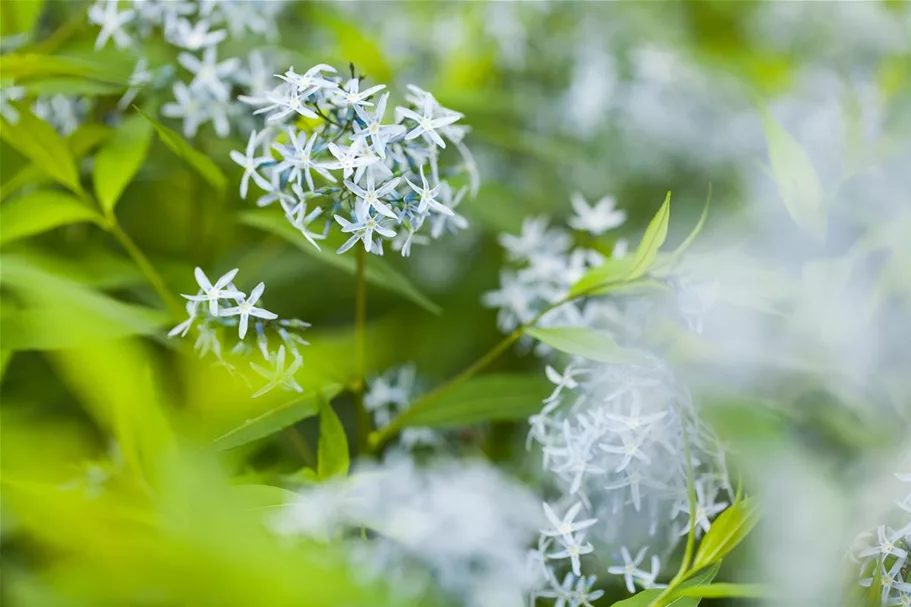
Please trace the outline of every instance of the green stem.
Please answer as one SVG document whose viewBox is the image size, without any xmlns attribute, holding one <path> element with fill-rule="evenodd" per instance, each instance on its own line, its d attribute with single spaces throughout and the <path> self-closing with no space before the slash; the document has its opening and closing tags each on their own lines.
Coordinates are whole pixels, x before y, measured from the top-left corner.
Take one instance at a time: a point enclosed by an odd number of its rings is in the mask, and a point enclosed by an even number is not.
<svg viewBox="0 0 911 607">
<path fill-rule="evenodd" d="M 355 402 L 358 424 L 358 437 L 360 452 L 366 451 L 370 429 L 370 416 L 365 406 L 364 399 L 366 384 L 366 282 L 365 278 L 366 250 L 358 245 L 356 257 L 355 346 L 356 378 Z"/>
<path fill-rule="evenodd" d="M 148 259 L 126 232 L 123 231 L 116 219 L 112 218 L 107 230 L 117 239 L 139 268 L 171 313 L 177 318 L 184 314 L 183 307 L 177 298 L 173 296 L 160 275 Z"/>
</svg>

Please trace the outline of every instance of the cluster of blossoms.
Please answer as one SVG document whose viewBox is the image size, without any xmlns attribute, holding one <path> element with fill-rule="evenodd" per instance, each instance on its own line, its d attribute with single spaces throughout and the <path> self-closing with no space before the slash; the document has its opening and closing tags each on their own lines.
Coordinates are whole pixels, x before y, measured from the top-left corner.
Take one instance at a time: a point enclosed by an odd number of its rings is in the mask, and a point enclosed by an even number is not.
<svg viewBox="0 0 911 607">
<path fill-rule="evenodd" d="M 857 537 L 858 546 L 851 555 L 860 566 L 861 575 L 869 576 L 860 581 L 861 586 L 870 587 L 878 574 L 881 586 L 881 605 L 906 607 L 911 606 L 911 548 L 911 491 L 904 498 L 896 503 L 898 509 L 892 525 L 884 524 Z M 895 474 L 899 480 L 911 483 L 911 473 Z"/>
<path fill-rule="evenodd" d="M 498 326 L 503 332 L 510 331 L 535 319 L 538 314 L 566 296 L 571 288 L 589 269 L 601 265 L 605 258 L 599 251 L 582 247 L 574 247 L 572 232 L 558 227 L 549 227 L 548 217 L 525 218 L 520 235 L 502 234 L 499 240 L 506 252 L 512 268 L 501 272 L 501 289 L 484 294 L 483 302 L 486 306 L 498 308 Z M 572 197 L 573 213 L 567 223 L 576 230 L 596 237 L 622 225 L 626 218 L 625 212 L 616 209 L 614 199 L 606 195 L 593 205 L 589 205 L 579 193 Z M 537 323 L 542 326 L 590 326 L 593 318 L 608 312 L 604 302 L 599 300 L 581 300 L 567 303 L 546 313 Z M 613 245 L 612 256 L 619 259 L 626 254 L 627 245 L 625 240 L 620 239 Z"/>
<path fill-rule="evenodd" d="M 413 244 L 425 244 L 430 240 L 418 231 L 427 223 L 431 239 L 467 227 L 467 221 L 455 211 L 467 191 L 477 188 L 477 176 L 472 156 L 462 141 L 469 128 L 455 124 L 463 115 L 441 106 L 431 94 L 411 84 L 406 106 L 395 107 L 394 120 L 385 124 L 389 95 L 384 84 L 364 88 L 352 65 L 350 78 L 341 78 L 331 66 L 319 64 L 299 75 L 293 68 L 278 77 L 282 82 L 270 91 L 239 99 L 258 108 L 254 114 L 267 114 L 263 130 L 251 132 L 245 152 L 232 152 L 231 158 L 245 169 L 239 194 L 246 199 L 251 179 L 264 193 L 255 202 L 262 208 L 278 200 L 288 222 L 318 249 L 317 240 L 324 239 L 334 223 L 350 238 L 337 250 L 340 254 L 361 241 L 366 251 L 382 256 L 385 239 L 404 256 L 409 255 Z M 458 150 L 460 162 L 443 163 L 448 141 Z M 465 177 L 469 183 L 457 188 L 447 179 Z M 330 201 L 307 209 L 311 199 L 324 199 Z M 314 227 L 318 219 L 323 225 L 319 230 Z"/>
<path fill-rule="evenodd" d="M 348 478 L 301 489 L 298 500 L 288 505 L 274 520 L 274 529 L 281 534 L 309 537 L 321 541 L 348 542 L 361 579 L 383 581 L 404 600 L 442 593 L 455 603 L 469 607 L 523 607 L 525 595 L 536 583 L 526 566 L 525 552 L 541 520 L 534 497 L 524 488 L 506 478 L 485 463 L 441 459 L 420 467 L 409 455 L 399 454 L 374 467 L 364 467 Z M 367 541 L 360 536 L 364 527 L 371 532 Z"/>
<path fill-rule="evenodd" d="M 90 21 L 100 27 L 95 48 L 102 48 L 110 41 L 118 48 L 139 51 L 139 41 L 160 32 L 167 43 L 179 50 L 176 62 L 186 70 L 181 79 L 173 80 L 170 65 L 151 71 L 147 57 L 139 57 L 129 82 L 129 89 L 119 103 L 121 109 L 126 108 L 143 88 L 172 82 L 174 101 L 165 104 L 161 111 L 164 116 L 182 119 L 184 135 L 193 137 L 202 125 L 211 122 L 217 135 L 224 138 L 231 132 L 231 122 L 245 122 L 244 107 L 233 99 L 232 89 L 236 86 L 259 92 L 270 72 L 260 52 L 252 51 L 246 61 L 233 57 L 218 61 L 219 45 L 228 38 L 243 38 L 249 33 L 270 41 L 277 37 L 276 19 L 283 6 L 281 1 L 259 2 L 252 0 L 131 0 L 96 0 L 87 13 Z"/>
<path fill-rule="evenodd" d="M 58 94 L 39 96 L 35 99 L 30 108 L 33 114 L 50 124 L 59 133 L 65 136 L 70 134 L 77 129 L 91 110 L 93 103 L 90 98 Z M 25 87 L 15 85 L 11 80 L 0 83 L 0 115 L 11 124 L 16 124 L 19 120 L 19 109 L 13 104 L 29 97 L 28 92 Z"/>
<path fill-rule="evenodd" d="M 298 346 L 309 345 L 298 333 L 311 325 L 298 319 L 280 319 L 278 315 L 259 306 L 265 285 L 261 282 L 247 295 L 237 289 L 233 282 L 238 270 L 234 269 L 223 275 L 213 283 L 200 268 L 195 268 L 195 276 L 200 290 L 195 294 L 181 295 L 188 300 L 186 307 L 188 318 L 170 331 L 168 335 L 184 337 L 193 329 L 198 333 L 194 348 L 202 357 L 211 352 L 228 370 L 233 369 L 222 355 L 221 330 L 225 328 L 237 329 L 238 341 L 230 353 L 237 355 L 249 355 L 255 350 L 245 339 L 249 335 L 255 335 L 256 347 L 268 364 L 268 368 L 251 362 L 251 368 L 267 380 L 267 384 L 252 396 L 257 397 L 277 388 L 302 392 L 294 376 L 303 363 Z M 281 343 L 275 351 L 270 349 L 270 336 L 276 337 Z M 288 364 L 286 351 L 290 353 L 293 360 Z M 254 331 L 249 331 L 251 323 Z"/>
<path fill-rule="evenodd" d="M 537 594 L 543 597 L 567 598 L 567 592 L 576 592 L 579 584 L 590 589 L 593 580 L 582 576 L 582 556 L 590 553 L 610 554 L 618 564 L 608 567 L 606 572 L 623 577 L 627 590 L 656 587 L 662 564 L 689 530 L 690 508 L 687 486 L 686 450 L 688 444 L 695 480 L 697 537 L 710 529 L 711 519 L 729 505 L 733 496 L 726 472 L 724 451 L 709 428 L 699 420 L 689 396 L 659 361 L 644 359 L 642 364 L 612 365 L 575 358 L 561 373 L 549 365 L 545 371 L 555 387 L 541 411 L 530 418 L 529 445 L 536 443 L 543 454 L 543 466 L 553 483 L 557 498 L 543 507 L 552 527 L 543 530 L 534 556 L 552 587 Z M 560 584 L 553 564 L 566 560 L 572 572 Z"/>
<path fill-rule="evenodd" d="M 376 429 L 381 429 L 386 426 L 396 417 L 408 409 L 421 392 L 421 387 L 417 380 L 415 367 L 412 363 L 388 370 L 368 380 L 363 404 L 371 412 Z M 424 427 L 411 427 L 402 429 L 397 438 L 398 444 L 406 450 L 424 447 L 439 447 L 445 444 L 445 438 L 439 431 Z"/>
</svg>

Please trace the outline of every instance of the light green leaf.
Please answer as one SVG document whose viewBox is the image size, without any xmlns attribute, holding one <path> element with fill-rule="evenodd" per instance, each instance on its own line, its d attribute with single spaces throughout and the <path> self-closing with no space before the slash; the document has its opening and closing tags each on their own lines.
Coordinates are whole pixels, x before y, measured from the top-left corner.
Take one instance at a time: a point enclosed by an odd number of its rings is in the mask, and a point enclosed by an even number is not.
<svg viewBox="0 0 911 607">
<path fill-rule="evenodd" d="M 66 138 L 66 143 L 75 161 L 80 160 L 104 141 L 111 132 L 108 127 L 97 124 L 86 124 L 79 127 Z M 7 180 L 0 187 L 0 200 L 4 200 L 14 192 L 26 185 L 42 185 L 51 181 L 41 169 L 34 164 L 29 164 Z"/>
<path fill-rule="evenodd" d="M 654 262 L 657 257 L 659 249 L 663 244 L 667 236 L 670 214 L 671 193 L 669 190 L 663 203 L 656 214 L 648 225 L 634 257 L 633 264 L 627 279 L 634 279 L 646 273 Z"/>
<path fill-rule="evenodd" d="M 422 427 L 454 427 L 488 421 L 524 419 L 541 409 L 541 402 L 549 394 L 550 384 L 540 373 L 526 374 L 489 374 L 475 377 L 451 389 L 445 395 L 410 414 L 407 410 L 400 418 L 403 426 Z"/>
<path fill-rule="evenodd" d="M 292 502 L 297 498 L 297 494 L 292 491 L 275 486 L 259 484 L 244 484 L 230 487 L 230 491 L 244 510 L 254 511 L 276 509 Z"/>
<path fill-rule="evenodd" d="M 0 57 L 0 71 L 5 79 L 10 79 L 20 83 L 39 78 L 45 78 L 55 76 L 96 78 L 101 80 L 110 81 L 109 74 L 110 70 L 102 64 L 91 60 L 35 53 L 9 53 Z"/>
<path fill-rule="evenodd" d="M 128 86 L 123 83 L 114 83 L 79 77 L 56 76 L 31 80 L 21 84 L 29 96 L 48 95 L 104 96 L 124 93 Z"/>
<path fill-rule="evenodd" d="M 627 599 L 613 603 L 613 607 L 649 607 L 654 600 L 662 593 L 662 589 L 652 589 L 642 591 Z M 687 588 L 709 584 L 714 579 L 721 564 L 717 563 L 700 572 L 681 584 L 680 588 Z M 668 602 L 664 603 L 662 607 L 696 607 L 700 602 L 702 598 L 694 597 L 679 597 L 675 599 L 671 598 Z"/>
<path fill-rule="evenodd" d="M 525 328 L 524 333 L 562 352 L 583 357 L 597 362 L 619 364 L 633 364 L 642 360 L 640 355 L 635 352 L 621 347 L 609 336 L 603 333 L 582 327 L 551 327 L 547 328 Z"/>
<path fill-rule="evenodd" d="M 299 231 L 292 227 L 281 215 L 267 211 L 250 211 L 239 214 L 240 223 L 272 233 L 295 245 L 303 252 L 325 264 L 353 275 L 357 269 L 353 253 L 349 255 L 341 255 L 337 254 L 331 240 L 321 243 L 321 251 L 317 249 L 303 238 Z M 365 278 L 368 283 L 401 295 L 432 313 L 437 314 L 441 312 L 440 308 L 425 296 L 405 277 L 398 272 L 385 259 L 371 254 L 366 261 Z"/>
<path fill-rule="evenodd" d="M 595 294 L 599 286 L 621 284 L 625 282 L 630 274 L 634 264 L 634 259 L 631 255 L 620 259 L 607 258 L 599 265 L 591 269 L 570 288 L 570 295 L 575 296 Z"/>
<path fill-rule="evenodd" d="M 204 178 L 208 183 L 214 187 L 220 197 L 224 194 L 227 184 L 227 179 L 217 165 L 208 157 L 192 147 L 183 137 L 140 110 L 136 108 L 137 112 L 150 122 L 157 132 L 161 140 L 180 158 L 186 162 Z"/>
<path fill-rule="evenodd" d="M 0 244 L 6 244 L 14 240 L 44 232 L 63 225 L 82 222 L 102 222 L 103 218 L 79 199 L 72 195 L 61 191 L 47 190 L 38 190 L 15 199 L 0 206 Z"/>
<path fill-rule="evenodd" d="M 675 597 L 725 598 L 762 598 L 768 596 L 768 589 L 765 585 L 757 584 L 717 583 L 716 584 L 698 585 L 687 587 L 682 587 L 671 594 Z"/>
<path fill-rule="evenodd" d="M 320 411 L 320 430 L 318 446 L 318 457 L 317 470 L 319 478 L 324 480 L 338 476 L 343 476 L 348 473 L 349 465 L 349 455 L 347 438 L 340 420 L 327 399 L 324 399 Z"/>
<path fill-rule="evenodd" d="M 719 561 L 736 547 L 752 530 L 758 522 L 758 513 L 754 502 L 750 498 L 735 503 L 719 515 L 700 543 L 694 562 L 694 568 L 700 568 Z"/>
<path fill-rule="evenodd" d="M 820 240 L 825 238 L 826 222 L 825 195 L 816 171 L 806 152 L 800 145 L 780 124 L 769 111 L 763 109 L 763 122 L 768 148 L 772 175 L 790 215 L 799 226 Z"/>
<path fill-rule="evenodd" d="M 0 135 L 8 144 L 30 160 L 49 177 L 78 194 L 83 194 L 76 165 L 73 156 L 65 142 L 49 124 L 33 115 L 28 109 L 20 108 L 18 121 L 14 126 L 3 117 Z"/>
<path fill-rule="evenodd" d="M 668 268 L 674 266 L 693 243 L 700 233 L 707 219 L 712 193 L 712 188 L 710 183 L 706 200 L 700 217 L 693 229 L 684 241 L 665 259 L 658 260 L 661 268 Z"/>
<path fill-rule="evenodd" d="M 239 426 L 217 437 L 214 441 L 214 446 L 220 450 L 231 449 L 263 438 L 278 432 L 302 420 L 316 415 L 320 410 L 320 403 L 328 401 L 341 392 L 342 387 L 337 384 L 330 384 L 318 390 L 307 392 L 275 408 L 265 412 L 258 416 L 248 420 Z"/>
<path fill-rule="evenodd" d="M 15 1 L 6 0 L 0 3 L 0 35 L 5 36 L 31 32 L 42 12 L 45 4 L 45 0 Z"/>
<path fill-rule="evenodd" d="M 123 191 L 144 162 L 151 140 L 152 128 L 148 121 L 136 115 L 126 118 L 114 134 L 95 156 L 93 175 L 96 196 L 105 214 L 111 215 Z"/>
<path fill-rule="evenodd" d="M 16 350 L 54 350 L 88 345 L 132 335 L 145 335 L 157 333 L 168 320 L 168 316 L 159 311 L 120 302 L 62 276 L 57 276 L 34 263 L 24 254 L 5 254 L 0 257 L 2 267 L 1 284 L 18 292 L 27 306 L 24 310 L 9 311 L 1 318 L 4 349 Z"/>
</svg>

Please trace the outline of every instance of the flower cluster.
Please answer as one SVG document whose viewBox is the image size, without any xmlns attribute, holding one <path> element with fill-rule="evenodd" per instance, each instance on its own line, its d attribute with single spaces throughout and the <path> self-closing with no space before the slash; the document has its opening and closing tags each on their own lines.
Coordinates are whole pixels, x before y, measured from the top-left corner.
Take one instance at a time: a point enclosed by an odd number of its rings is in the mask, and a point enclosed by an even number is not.
<svg viewBox="0 0 911 607">
<path fill-rule="evenodd" d="M 862 545 L 851 554 L 860 565 L 861 575 L 869 576 L 860 581 L 861 586 L 870 587 L 878 575 L 881 589 L 881 606 L 911 606 L 911 576 L 908 571 L 911 560 L 911 491 L 900 501 L 896 502 L 899 511 L 892 525 L 886 524 L 858 536 L 857 543 Z M 911 483 L 911 473 L 895 474 L 899 480 Z"/>
<path fill-rule="evenodd" d="M 525 551 L 541 518 L 531 494 L 482 462 L 438 460 L 427 466 L 418 466 L 410 456 L 399 455 L 378 466 L 368 467 L 345 479 L 304 488 L 296 501 L 288 505 L 276 518 L 273 525 L 278 533 L 349 543 L 359 573 L 367 580 L 382 579 L 404 599 L 413 599 L 438 591 L 453 599 L 453 603 L 473 607 L 489 606 L 522 607 L 524 594 L 530 590 L 536 581 L 525 566 Z M 370 529 L 371 538 L 365 542 L 360 535 L 363 528 Z"/>
<path fill-rule="evenodd" d="M 303 363 L 298 346 L 309 344 L 298 333 L 311 325 L 297 319 L 280 319 L 278 315 L 258 305 L 266 286 L 261 281 L 248 295 L 239 291 L 233 282 L 238 270 L 234 269 L 223 275 L 213 283 L 200 268 L 195 268 L 195 276 L 200 290 L 195 294 L 181 295 L 188 300 L 186 307 L 188 318 L 170 331 L 168 337 L 184 337 L 194 328 L 198 334 L 194 347 L 202 357 L 211 352 L 225 367 L 232 368 L 222 357 L 220 329 L 237 327 L 238 342 L 232 349 L 232 354 L 250 354 L 254 349 L 245 341 L 252 323 L 256 344 L 269 368 L 251 362 L 252 369 L 268 380 L 267 384 L 252 396 L 257 397 L 277 387 L 302 392 L 294 376 Z M 281 343 L 274 352 L 270 349 L 269 336 L 274 335 Z M 286 351 L 290 353 L 293 359 L 290 364 L 286 364 Z"/>
<path fill-rule="evenodd" d="M 239 99 L 258 108 L 253 114 L 266 114 L 264 130 L 251 132 L 245 152 L 233 151 L 230 157 L 245 170 L 239 192 L 246 199 L 251 179 L 264 193 L 255 201 L 260 208 L 278 201 L 289 223 L 316 247 L 336 223 L 348 239 L 337 251 L 343 253 L 361 241 L 366 251 L 382 256 L 385 240 L 404 256 L 409 255 L 413 244 L 425 244 L 429 239 L 418 231 L 427 223 L 431 239 L 467 227 L 467 221 L 455 210 L 468 190 L 478 187 L 473 158 L 462 141 L 469 128 L 455 124 L 463 115 L 442 106 L 430 93 L 412 85 L 406 98 L 407 105 L 395 107 L 394 118 L 386 115 L 390 95 L 384 84 L 366 87 L 352 66 L 350 78 L 341 78 L 331 66 L 319 64 L 300 74 L 292 68 L 277 77 L 282 81 L 270 91 Z M 444 162 L 448 141 L 458 152 L 460 162 Z M 465 176 L 469 183 L 457 188 L 448 179 Z M 309 201 L 322 198 L 323 202 L 309 209 Z"/>
<path fill-rule="evenodd" d="M 525 218 L 520 235 L 502 234 L 499 240 L 506 252 L 512 268 L 502 272 L 500 289 L 484 294 L 483 302 L 486 306 L 498 308 L 498 327 L 505 332 L 532 321 L 543 311 L 567 295 L 571 287 L 590 269 L 603 264 L 605 257 L 599 250 L 583 247 L 574 247 L 573 234 L 562 228 L 549 226 L 548 217 Z M 625 223 L 625 212 L 615 209 L 614 199 L 606 196 L 590 207 L 581 195 L 575 194 L 572 199 L 574 213 L 567 222 L 578 231 L 599 236 Z M 545 314 L 537 323 L 542 326 L 587 326 L 594 317 L 608 312 L 604 302 L 597 300 L 581 300 L 565 304 Z M 611 255 L 616 258 L 626 255 L 626 240 L 619 239 L 612 245 Z"/>
<path fill-rule="evenodd" d="M 711 519 L 727 507 L 734 494 L 727 478 L 724 452 L 710 429 L 699 420 L 689 397 L 660 362 L 649 360 L 637 365 L 609 365 L 576 358 L 561 372 L 548 365 L 546 374 L 555 387 L 541 411 L 530 418 L 529 446 L 534 442 L 541 448 L 544 469 L 550 474 L 557 493 L 556 500 L 543 506 L 552 527 L 543 530 L 536 553 L 552 588 L 539 596 L 563 596 L 583 580 L 581 557 L 602 549 L 620 562 L 606 571 L 623 577 L 627 590 L 656 587 L 662 563 L 689 529 L 690 509 L 687 487 L 687 450 L 694 471 L 696 500 L 695 520 L 697 537 L 710 529 Z M 560 585 L 552 563 L 566 560 L 573 574 Z M 650 551 L 649 567 L 643 564 Z"/>
<path fill-rule="evenodd" d="M 182 77 L 172 83 L 174 99 L 161 108 L 162 115 L 183 120 L 183 132 L 188 137 L 195 136 L 201 125 L 211 122 L 217 135 L 223 138 L 230 133 L 232 121 L 243 121 L 242 105 L 233 100 L 232 90 L 236 86 L 256 91 L 269 73 L 261 54 L 256 51 L 251 53 L 246 64 L 238 56 L 219 60 L 219 45 L 229 37 L 238 38 L 250 34 L 273 40 L 277 35 L 276 18 L 283 7 L 283 2 L 257 2 L 253 0 L 233 0 L 229 2 L 198 0 L 97 0 L 88 11 L 89 21 L 100 27 L 95 46 L 100 49 L 112 41 L 116 48 L 138 50 L 138 41 L 160 32 L 167 43 L 179 51 L 177 62 L 185 71 Z M 150 71 L 148 59 L 140 55 L 129 83 L 129 88 L 119 104 L 120 109 L 127 107 L 142 89 L 163 80 L 172 81 L 168 76 L 169 66 Z"/>
<path fill-rule="evenodd" d="M 365 407 L 371 412 L 376 429 L 381 429 L 386 426 L 396 417 L 406 411 L 420 394 L 420 387 L 416 377 L 416 370 L 414 364 L 407 364 L 389 370 L 368 380 L 364 400 Z M 409 427 L 404 429 L 397 435 L 398 444 L 406 450 L 410 450 L 421 447 L 439 447 L 445 443 L 444 437 L 439 431 L 424 427 Z"/>
</svg>

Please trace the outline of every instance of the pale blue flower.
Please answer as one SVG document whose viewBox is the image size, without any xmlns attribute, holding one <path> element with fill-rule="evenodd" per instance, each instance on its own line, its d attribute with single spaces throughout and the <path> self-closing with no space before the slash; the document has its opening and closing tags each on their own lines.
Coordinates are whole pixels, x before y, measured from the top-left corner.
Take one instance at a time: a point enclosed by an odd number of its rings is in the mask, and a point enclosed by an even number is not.
<svg viewBox="0 0 911 607">
<path fill-rule="evenodd" d="M 183 297 L 191 301 L 203 302 L 208 300 L 210 313 L 214 316 L 218 316 L 218 301 L 222 299 L 232 299 L 239 300 L 243 299 L 244 294 L 231 287 L 231 282 L 238 272 L 237 267 L 221 276 L 213 285 L 202 270 L 196 266 L 194 273 L 202 294 L 200 295 L 190 295 L 182 294 Z"/>
<path fill-rule="evenodd" d="M 255 156 L 258 144 L 257 133 L 255 130 L 251 132 L 244 154 L 233 150 L 230 153 L 230 157 L 233 161 L 244 169 L 240 185 L 240 194 L 241 198 L 246 199 L 248 191 L 249 180 L 252 178 L 257 185 L 265 191 L 271 191 L 271 185 L 269 181 L 258 173 L 257 169 L 265 163 L 273 161 L 270 156 Z"/>
<path fill-rule="evenodd" d="M 239 338 L 243 340 L 248 330 L 249 317 L 253 317 L 268 320 L 272 320 L 277 318 L 276 314 L 262 308 L 255 307 L 264 290 L 264 283 L 260 282 L 253 290 L 248 298 L 239 299 L 237 306 L 224 309 L 219 312 L 219 316 L 225 317 L 234 316 L 239 316 Z"/>
<path fill-rule="evenodd" d="M 251 363 L 251 367 L 259 374 L 268 380 L 267 384 L 253 395 L 254 399 L 278 387 L 299 392 L 303 392 L 303 388 L 298 384 L 294 377 L 295 373 L 302 367 L 302 359 L 295 356 L 293 361 L 286 369 L 285 362 L 286 355 L 284 345 L 280 345 L 274 358 L 269 360 L 273 365 L 272 369 L 267 369 L 255 363 Z"/>
</svg>

